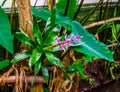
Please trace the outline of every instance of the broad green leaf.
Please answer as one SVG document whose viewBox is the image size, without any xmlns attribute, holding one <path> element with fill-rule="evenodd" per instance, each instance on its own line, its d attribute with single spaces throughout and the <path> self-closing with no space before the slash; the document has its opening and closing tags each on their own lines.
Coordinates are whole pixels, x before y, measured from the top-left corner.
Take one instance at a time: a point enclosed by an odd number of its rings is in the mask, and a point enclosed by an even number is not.
<svg viewBox="0 0 120 92">
<path fill-rule="evenodd" d="M 69 31 L 73 30 L 72 29 L 72 23 L 71 25 L 72 21 L 69 17 L 64 17 L 58 14 L 56 16 L 56 20 L 55 24 L 59 25 L 63 27 Z"/>
<path fill-rule="evenodd" d="M 69 7 L 68 5 L 67 16 L 72 19 L 73 19 L 74 15 L 76 12 L 78 7 L 77 0 L 69 0 Z M 68 3 L 67 2 L 68 0 L 59 0 L 57 4 L 56 5 L 58 12 L 62 14 L 63 15 L 64 15 L 66 10 L 66 6 Z"/>
<path fill-rule="evenodd" d="M 26 58 L 27 58 L 31 56 L 31 51 L 27 50 L 28 51 L 21 52 L 15 56 L 13 58 L 11 61 L 11 63 L 15 63 Z"/>
<path fill-rule="evenodd" d="M 10 62 L 9 61 L 11 60 L 2 60 L 4 61 L 0 61 L 0 70 L 8 66 Z"/>
<path fill-rule="evenodd" d="M 39 72 L 41 68 L 42 61 L 39 59 L 40 60 L 36 63 L 35 64 L 35 74 L 36 76 Z"/>
<path fill-rule="evenodd" d="M 35 48 L 32 52 L 32 54 L 29 60 L 29 66 L 31 66 L 35 64 L 37 61 L 38 63 L 38 61 L 42 55 L 43 54 L 39 52 L 37 48 Z"/>
<path fill-rule="evenodd" d="M 22 29 L 19 30 L 22 32 L 16 32 L 15 37 L 20 41 L 25 44 L 29 45 L 30 47 L 34 47 L 35 45 L 35 44 L 29 37 Z"/>
<path fill-rule="evenodd" d="M 49 74 L 48 70 L 46 66 L 42 64 L 42 72 L 43 76 L 46 81 L 47 84 L 49 80 Z"/>
<path fill-rule="evenodd" d="M 51 13 L 45 8 L 37 9 L 39 8 L 31 7 L 32 11 L 32 14 L 37 17 L 43 20 L 47 21 Z"/>
<path fill-rule="evenodd" d="M 96 40 L 94 36 L 86 31 L 81 24 L 75 21 L 72 22 L 73 28 L 73 34 L 79 34 L 77 35 L 82 36 L 84 37 L 80 40 L 83 42 L 84 42 L 84 43 L 77 47 L 73 48 L 75 50 L 78 52 L 85 53 L 83 54 L 88 55 L 92 57 L 102 58 L 108 60 L 112 62 L 113 60 L 114 62 L 113 57 L 113 56 L 109 49 L 108 49 L 106 45 L 101 42 L 100 43 L 97 39 Z"/>
<path fill-rule="evenodd" d="M 51 64 L 56 65 L 60 67 L 64 67 L 63 66 L 59 58 L 58 58 L 54 55 L 51 53 L 45 53 L 45 54 L 47 58 Z"/>
<path fill-rule="evenodd" d="M 41 45 L 42 45 L 43 41 L 42 35 L 38 25 L 37 22 L 37 20 L 35 18 L 33 25 L 33 35 L 35 42 L 36 40 L 38 44 Z"/>
<path fill-rule="evenodd" d="M 13 48 L 13 37 L 11 33 L 11 30 L 9 20 L 7 15 L 1 7 L 0 8 L 0 45 L 1 45 L 8 51 L 9 51 L 12 55 L 14 51 Z"/>
</svg>

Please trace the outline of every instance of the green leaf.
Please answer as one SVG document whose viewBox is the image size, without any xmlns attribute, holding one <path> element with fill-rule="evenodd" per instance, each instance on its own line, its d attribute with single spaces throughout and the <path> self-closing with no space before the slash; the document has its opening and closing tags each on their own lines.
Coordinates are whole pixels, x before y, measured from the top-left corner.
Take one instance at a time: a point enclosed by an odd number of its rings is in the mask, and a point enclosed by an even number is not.
<svg viewBox="0 0 120 92">
<path fill-rule="evenodd" d="M 78 71 L 81 75 L 83 78 L 85 74 L 84 73 L 84 69 L 83 64 L 79 61 L 78 60 L 76 61 L 71 65 L 69 65 L 67 70 L 69 71 L 67 72 L 73 72 Z"/>
<path fill-rule="evenodd" d="M 117 79 L 117 78 L 113 71 L 113 67 L 110 67 L 110 73 L 113 79 Z"/>
<path fill-rule="evenodd" d="M 9 51 L 12 55 L 14 51 L 13 48 L 13 37 L 11 33 L 11 30 L 9 20 L 7 15 L 1 7 L 0 8 L 0 45 L 1 45 L 8 51 Z"/>
<path fill-rule="evenodd" d="M 112 34 L 114 41 L 117 41 L 117 32 L 114 21 L 112 23 L 112 28 L 111 26 L 112 32 Z"/>
<path fill-rule="evenodd" d="M 76 65 L 69 65 L 67 70 L 69 71 L 67 72 L 73 72 L 77 70 L 78 69 L 74 66 Z"/>
<path fill-rule="evenodd" d="M 56 8 L 54 8 L 50 16 L 47 21 L 45 29 L 47 30 L 44 32 L 49 32 L 50 31 L 54 28 L 56 19 L 56 15 L 57 13 Z"/>
<path fill-rule="evenodd" d="M 42 61 L 39 59 L 40 60 L 36 63 L 35 64 L 35 74 L 36 76 L 39 72 L 41 68 Z"/>
<path fill-rule="evenodd" d="M 43 20 L 46 20 L 47 21 L 51 13 L 45 8 L 38 9 L 34 7 L 31 7 L 32 11 L 32 14 L 37 17 Z"/>
<path fill-rule="evenodd" d="M 58 26 L 56 27 L 49 32 L 45 38 L 44 36 L 44 45 L 49 46 L 54 44 L 55 42 L 56 44 L 55 40 L 56 42 L 56 38 L 60 30 L 60 27 Z"/>
<path fill-rule="evenodd" d="M 9 61 L 11 60 L 2 60 L 4 61 L 0 61 L 0 70 L 8 66 L 9 65 Z"/>
<path fill-rule="evenodd" d="M 93 61 L 92 57 L 88 56 L 83 56 L 82 59 L 83 60 L 87 62 L 93 62 Z"/>
<path fill-rule="evenodd" d="M 117 7 L 115 7 L 114 10 L 114 14 L 113 14 L 115 18 L 117 15 Z"/>
<path fill-rule="evenodd" d="M 32 54 L 29 60 L 29 66 L 31 66 L 35 64 L 37 61 L 38 63 L 38 61 L 42 55 L 43 54 L 39 52 L 37 48 L 35 48 L 32 52 Z"/>
<path fill-rule="evenodd" d="M 13 58 L 11 61 L 11 63 L 15 63 L 26 58 L 27 58 L 31 56 L 31 51 L 30 50 L 26 50 L 28 51 L 21 52 L 15 56 Z"/>
<path fill-rule="evenodd" d="M 110 28 L 111 28 L 112 24 L 113 23 L 109 22 L 105 24 L 103 24 L 99 29 L 98 27 L 97 32 L 98 34 L 105 30 L 105 29 Z"/>
<path fill-rule="evenodd" d="M 71 25 L 72 21 L 69 17 L 64 17 L 58 14 L 56 16 L 56 20 L 55 24 L 59 25 L 63 27 L 69 31 L 73 30 L 72 29 L 72 23 Z"/>
<path fill-rule="evenodd" d="M 46 81 L 47 84 L 49 80 L 49 73 L 47 67 L 44 65 L 42 65 L 42 72 L 43 76 Z"/>
<path fill-rule="evenodd" d="M 120 24 L 116 24 L 116 29 L 118 34 L 120 31 Z"/>
<path fill-rule="evenodd" d="M 35 45 L 35 44 L 29 37 L 22 29 L 18 29 L 22 32 L 16 32 L 15 37 L 20 41 L 25 44 L 29 45 L 30 47 L 34 47 Z"/>
<path fill-rule="evenodd" d="M 59 32 L 60 30 L 59 31 L 58 27 L 55 27 L 56 15 L 56 10 L 55 7 L 49 18 L 47 21 L 45 29 L 46 29 L 44 35 L 44 45 L 48 45 L 47 46 L 51 45 L 51 44 L 55 39 L 55 38 Z"/>
<path fill-rule="evenodd" d="M 72 22 L 73 28 L 73 34 L 78 34 L 79 36 L 83 36 L 83 38 L 81 38 L 81 41 L 84 42 L 84 43 L 77 47 L 73 48 L 75 50 L 78 52 L 85 53 L 83 54 L 88 55 L 92 57 L 102 58 L 112 62 L 113 60 L 114 62 L 113 57 L 113 55 L 112 54 L 106 45 L 101 42 L 100 43 L 97 39 L 96 40 L 94 36 L 86 31 L 81 24 L 75 21 Z"/>
<path fill-rule="evenodd" d="M 72 19 L 73 19 L 75 13 L 76 13 L 78 6 L 77 0 L 69 0 L 70 1 L 69 4 L 67 12 L 67 16 Z M 68 0 L 59 0 L 57 4 L 56 5 L 58 12 L 64 15 L 66 10 L 66 6 L 68 3 L 67 2 Z"/>
<path fill-rule="evenodd" d="M 51 92 L 48 88 L 44 87 L 43 88 L 44 91 L 42 92 Z"/>
<path fill-rule="evenodd" d="M 56 65 L 60 67 L 64 67 L 63 66 L 61 62 L 60 59 L 59 59 L 51 53 L 45 53 L 45 54 L 47 58 L 51 64 Z"/>
<path fill-rule="evenodd" d="M 85 74 L 84 73 L 84 69 L 83 64 L 79 61 L 75 61 L 74 63 L 77 70 L 81 75 L 83 79 Z"/>
<path fill-rule="evenodd" d="M 35 42 L 36 40 L 38 44 L 41 45 L 42 45 L 43 41 L 42 35 L 37 22 L 35 18 L 33 25 L 33 35 Z"/>
</svg>

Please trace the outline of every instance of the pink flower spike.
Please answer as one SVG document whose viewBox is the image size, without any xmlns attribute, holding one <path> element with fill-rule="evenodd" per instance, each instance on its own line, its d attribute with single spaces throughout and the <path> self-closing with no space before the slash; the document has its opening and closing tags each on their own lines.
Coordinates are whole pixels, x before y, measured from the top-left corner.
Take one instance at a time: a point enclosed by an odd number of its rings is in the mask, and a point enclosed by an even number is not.
<svg viewBox="0 0 120 92">
<path fill-rule="evenodd" d="M 62 50 L 64 50 L 65 51 L 67 47 L 68 49 L 68 47 L 73 45 L 73 47 L 75 43 L 76 45 L 76 41 L 80 40 L 80 39 L 83 37 L 78 35 L 72 34 L 74 35 L 68 35 L 70 36 L 65 35 L 64 37 L 64 41 L 61 41 L 60 37 L 57 36 L 56 39 L 59 45 L 57 46 L 60 46 Z"/>
<path fill-rule="evenodd" d="M 82 37 L 78 35 L 76 35 L 74 39 L 73 37 L 73 40 L 76 41 L 80 39 Z"/>
</svg>

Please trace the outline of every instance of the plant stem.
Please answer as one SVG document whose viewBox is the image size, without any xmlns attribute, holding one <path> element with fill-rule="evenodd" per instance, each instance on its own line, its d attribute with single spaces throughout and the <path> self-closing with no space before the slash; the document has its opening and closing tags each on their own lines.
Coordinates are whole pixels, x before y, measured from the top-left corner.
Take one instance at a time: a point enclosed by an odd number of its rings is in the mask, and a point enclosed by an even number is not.
<svg viewBox="0 0 120 92">
<path fill-rule="evenodd" d="M 110 22 L 115 21 L 120 21 L 120 17 L 114 17 L 116 18 L 111 18 L 107 20 L 104 20 L 93 23 L 89 24 L 83 27 L 87 29 L 97 26 Z"/>
<path fill-rule="evenodd" d="M 81 24 L 84 24 L 90 17 L 99 7 L 102 3 L 103 1 L 104 0 L 99 0 L 99 1 L 95 7 L 95 8 L 91 10 L 88 14 L 84 16 L 81 22 Z"/>
<path fill-rule="evenodd" d="M 84 1 L 85 0 L 82 0 L 79 5 L 77 10 L 73 18 L 73 20 L 75 20 L 79 13 L 81 8 Z"/>
</svg>

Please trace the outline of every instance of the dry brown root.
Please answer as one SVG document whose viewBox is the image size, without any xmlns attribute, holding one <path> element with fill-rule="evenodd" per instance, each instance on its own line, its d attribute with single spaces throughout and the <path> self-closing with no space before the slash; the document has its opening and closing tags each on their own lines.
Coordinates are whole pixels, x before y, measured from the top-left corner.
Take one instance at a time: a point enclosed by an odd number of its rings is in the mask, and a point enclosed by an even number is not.
<svg viewBox="0 0 120 92">
<path fill-rule="evenodd" d="M 13 92 L 19 92 L 19 87 L 18 89 L 19 83 L 19 74 L 17 69 L 15 67 L 16 76 L 15 74 L 16 78 L 15 85 L 15 89 L 13 89 Z"/>
<path fill-rule="evenodd" d="M 66 80 L 62 83 L 62 87 L 61 87 L 64 91 L 65 92 L 70 92 L 71 88 L 72 88 L 73 84 L 74 83 L 70 82 L 70 80 L 66 79 L 68 80 Z M 73 80 L 74 76 L 74 74 L 70 74 L 69 76 L 71 80 Z"/>
<path fill-rule="evenodd" d="M 57 69 L 55 77 L 53 80 L 54 80 L 54 87 L 55 87 L 53 92 L 63 92 L 61 90 L 61 86 L 64 80 L 64 78 L 63 71 L 61 69 Z"/>
<path fill-rule="evenodd" d="M 65 70 L 63 69 L 59 69 L 58 67 L 54 67 L 52 70 L 53 71 L 50 71 L 50 78 L 48 87 L 50 91 L 55 92 L 70 92 L 73 85 L 74 84 L 67 79 L 65 79 L 64 74 Z M 66 67 L 74 61 L 76 61 L 76 59 L 74 55 L 74 51 L 72 50 L 68 51 L 67 49 L 66 52 L 62 53 L 60 57 L 61 58 L 63 59 L 62 62 L 64 66 L 64 68 L 68 68 Z M 72 81 L 75 76 L 75 74 L 71 74 L 69 75 L 71 79 Z M 52 69 L 48 69 L 50 70 L 51 70 Z"/>
<path fill-rule="evenodd" d="M 25 69 L 24 71 L 23 67 L 20 67 L 20 69 L 15 68 L 15 70 L 16 76 L 15 74 L 16 77 L 15 88 L 14 87 L 15 92 L 27 92 L 27 88 L 28 84 L 26 78 Z"/>
<path fill-rule="evenodd" d="M 7 82 L 9 78 L 10 74 L 12 74 L 15 70 L 15 75 L 14 79 L 15 77 L 14 81 L 15 79 L 14 83 L 15 81 L 15 86 L 13 92 L 26 92 L 27 90 L 27 83 L 26 79 L 24 79 L 25 77 L 26 78 L 25 72 L 23 68 L 21 66 L 20 69 L 17 69 L 14 64 L 13 64 L 11 68 L 0 77 L 0 85 L 5 85 Z M 24 85 L 22 84 L 24 83 L 26 85 Z M 24 81 L 23 83 L 23 79 L 25 80 Z M 13 78 L 12 76 L 11 79 Z M 23 89 L 23 87 L 24 87 L 24 88 Z"/>
<path fill-rule="evenodd" d="M 74 87 L 75 91 L 73 92 L 79 92 L 79 85 L 80 79 L 80 75 L 81 74 L 77 73 L 75 83 L 75 89 Z"/>
<path fill-rule="evenodd" d="M 9 76 L 14 70 L 14 63 L 11 68 L 0 77 L 0 85 L 5 85 L 6 81 Z"/>
<path fill-rule="evenodd" d="M 57 69 L 58 68 L 54 67 L 53 72 L 50 72 L 50 79 L 48 87 L 51 92 L 53 90 L 54 80 L 52 80 L 56 78 L 55 77 Z"/>
<path fill-rule="evenodd" d="M 63 91 L 66 92 L 70 92 L 71 89 L 73 85 L 71 82 L 69 84 L 63 87 L 62 88 Z M 68 86 L 68 87 L 67 88 L 67 86 Z"/>
</svg>

